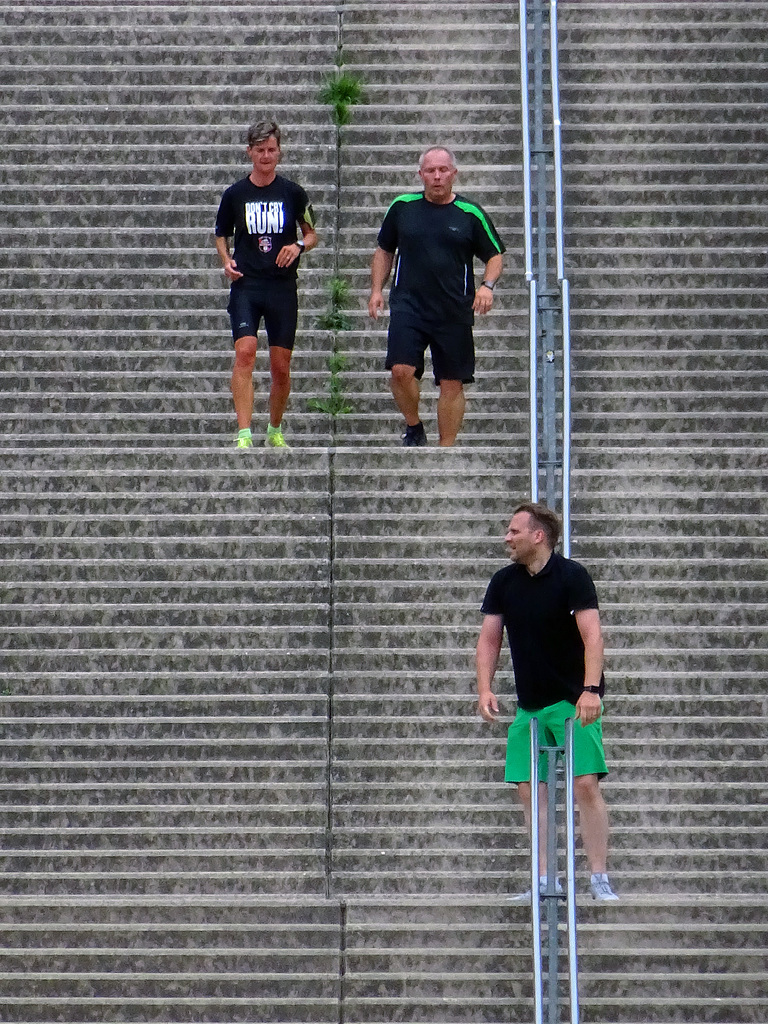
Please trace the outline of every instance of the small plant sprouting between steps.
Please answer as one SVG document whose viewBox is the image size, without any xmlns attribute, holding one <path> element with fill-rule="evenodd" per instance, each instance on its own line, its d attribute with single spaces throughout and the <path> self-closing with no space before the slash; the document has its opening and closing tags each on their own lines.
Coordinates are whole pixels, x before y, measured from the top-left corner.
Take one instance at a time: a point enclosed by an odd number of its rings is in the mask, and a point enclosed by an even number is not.
<svg viewBox="0 0 768 1024">
<path fill-rule="evenodd" d="M 340 71 L 335 74 L 327 76 L 319 94 L 319 101 L 330 106 L 333 122 L 339 127 L 349 124 L 351 117 L 350 108 L 360 103 L 363 97 L 362 85 L 359 79 L 352 75 Z"/>
<path fill-rule="evenodd" d="M 323 412 L 331 416 L 335 416 L 352 412 L 354 408 L 348 403 L 345 393 L 345 386 L 339 374 L 347 367 L 347 358 L 341 353 L 334 351 L 327 362 L 330 372 L 328 384 L 328 396 L 325 398 L 309 400 L 309 407 L 317 411 Z"/>
<path fill-rule="evenodd" d="M 318 327 L 325 330 L 338 331 L 352 330 L 353 325 L 351 320 L 343 310 L 348 306 L 350 293 L 349 284 L 342 277 L 334 276 L 327 285 L 327 292 L 329 296 L 329 308 L 319 316 L 316 322 Z"/>
</svg>

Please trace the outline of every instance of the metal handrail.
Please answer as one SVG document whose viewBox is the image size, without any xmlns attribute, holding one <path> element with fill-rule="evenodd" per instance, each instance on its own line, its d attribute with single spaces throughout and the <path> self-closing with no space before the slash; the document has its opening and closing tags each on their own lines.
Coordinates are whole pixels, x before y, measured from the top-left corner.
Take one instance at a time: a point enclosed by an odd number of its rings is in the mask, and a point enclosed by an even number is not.
<svg viewBox="0 0 768 1024">
<path fill-rule="evenodd" d="M 532 195 L 530 173 L 531 156 L 530 129 L 528 45 L 527 40 L 527 0 L 519 0 L 519 17 L 521 97 L 522 145 L 524 256 L 525 276 L 529 286 L 529 430 L 530 492 L 532 501 L 538 501 L 538 396 L 537 373 L 538 306 L 537 285 L 533 272 Z"/>
<path fill-rule="evenodd" d="M 566 843 L 566 900 L 568 951 L 569 997 L 571 1024 L 578 1024 L 579 1014 L 577 947 L 577 937 L 575 907 L 575 824 L 574 801 L 574 761 L 573 752 L 574 718 L 568 718 L 565 724 L 564 758 L 565 766 Z"/>
<path fill-rule="evenodd" d="M 563 553 L 569 558 L 571 543 L 571 351 L 569 282 L 565 276 L 563 174 L 558 54 L 557 0 L 550 0 L 550 78 L 552 110 L 556 268 L 562 315 L 563 405 L 562 428 L 562 495 Z M 538 387 L 537 383 L 539 319 L 537 287 L 533 271 L 533 211 L 532 206 L 528 39 L 528 0 L 519 0 L 519 17 L 523 182 L 524 257 L 526 280 L 529 284 L 529 316 L 530 438 L 530 472 L 531 500 L 538 501 L 539 477 Z"/>
<path fill-rule="evenodd" d="M 557 0 L 550 0 L 550 67 L 553 138 L 555 228 L 557 276 L 561 295 L 563 358 L 562 482 L 563 553 L 566 557 L 570 556 L 571 517 L 570 512 L 570 478 L 571 404 L 570 400 L 571 382 L 570 296 L 569 283 L 565 277 L 563 175 L 558 45 Z"/>
<path fill-rule="evenodd" d="M 563 446 L 562 465 L 562 493 L 563 553 L 566 558 L 570 557 L 571 551 L 571 492 L 570 487 L 571 465 L 571 350 L 570 327 L 570 287 L 567 279 L 563 278 L 560 283 L 562 310 L 563 354 L 563 373 L 562 398 L 563 402 L 562 419 L 562 442 Z"/>
<path fill-rule="evenodd" d="M 532 214 L 531 185 L 528 171 L 530 167 L 530 117 L 528 95 L 528 86 L 527 7 L 527 0 L 519 0 L 519 25 L 520 47 L 522 139 L 523 159 L 523 183 L 524 201 L 523 205 L 525 277 L 527 281 L 531 281 L 533 277 Z"/>
<path fill-rule="evenodd" d="M 538 392 L 537 369 L 538 315 L 538 287 L 535 278 L 530 278 L 529 283 L 529 423 L 530 447 L 530 492 L 532 501 L 538 501 L 539 480 L 538 457 Z"/>
<path fill-rule="evenodd" d="M 554 193 L 557 277 L 560 282 L 564 276 L 562 177 L 562 161 L 558 58 L 557 43 L 558 38 L 557 21 L 557 0 L 550 0 L 550 78 L 553 128 L 553 155 L 555 186 Z"/>
<path fill-rule="evenodd" d="M 539 745 L 538 720 L 533 717 L 530 722 L 530 843 L 531 851 L 530 876 L 534 995 L 534 1024 L 543 1024 L 544 1018 L 540 875 L 539 864 L 540 845 L 539 824 L 539 755 L 546 751 L 548 764 L 547 783 L 549 819 L 555 821 L 554 804 L 556 797 L 556 756 L 563 756 L 565 768 L 565 781 L 563 798 L 565 803 L 566 929 L 568 947 L 569 1007 L 571 1024 L 579 1024 L 577 937 L 575 905 L 575 833 L 573 741 L 574 718 L 566 719 L 564 747 L 544 747 Z M 548 1021 L 560 1020 L 556 1004 L 558 962 L 556 932 L 552 934 L 556 917 L 549 916 L 549 945 L 548 970 L 549 992 Z M 545 898 L 556 901 L 557 853 L 556 837 L 548 833 L 547 850 L 547 887 Z"/>
<path fill-rule="evenodd" d="M 541 943 L 541 909 L 539 895 L 539 854 L 540 840 L 539 833 L 538 764 L 539 756 L 538 721 L 535 717 L 530 720 L 530 783 L 531 789 L 530 806 L 531 886 L 532 934 L 534 989 L 534 1024 L 543 1024 L 543 977 Z"/>
</svg>

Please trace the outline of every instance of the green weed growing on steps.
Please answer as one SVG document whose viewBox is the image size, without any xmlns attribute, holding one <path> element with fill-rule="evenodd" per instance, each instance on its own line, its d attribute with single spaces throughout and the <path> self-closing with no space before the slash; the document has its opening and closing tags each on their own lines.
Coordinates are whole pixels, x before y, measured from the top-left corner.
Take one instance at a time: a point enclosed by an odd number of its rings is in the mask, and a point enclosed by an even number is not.
<svg viewBox="0 0 768 1024">
<path fill-rule="evenodd" d="M 327 361 L 330 372 L 327 389 L 328 393 L 327 397 L 318 399 L 310 399 L 308 404 L 311 409 L 325 413 L 331 416 L 351 413 L 353 409 L 346 398 L 345 386 L 340 374 L 347 366 L 347 358 L 342 354 L 335 350 Z"/>
<path fill-rule="evenodd" d="M 349 403 L 345 394 L 345 386 L 340 374 L 347 366 L 346 356 L 338 352 L 334 342 L 334 349 L 328 361 L 328 366 L 330 373 L 327 386 L 327 397 L 309 400 L 309 407 L 332 416 L 353 412 L 353 408 Z M 352 329 L 352 322 L 343 309 L 349 304 L 350 290 L 349 283 L 339 276 L 333 276 L 326 287 L 329 298 L 329 309 L 318 317 L 316 323 L 319 328 L 336 332 Z"/>
<path fill-rule="evenodd" d="M 350 108 L 362 102 L 363 96 L 362 82 L 357 77 L 341 71 L 330 75 L 325 78 L 318 97 L 320 102 L 331 107 L 331 117 L 338 128 L 350 123 L 351 117 Z"/>
<path fill-rule="evenodd" d="M 350 290 L 348 282 L 338 276 L 333 276 L 326 288 L 329 298 L 329 308 L 317 318 L 316 325 L 324 330 L 341 331 L 351 330 L 354 325 L 343 309 L 348 306 Z"/>
</svg>

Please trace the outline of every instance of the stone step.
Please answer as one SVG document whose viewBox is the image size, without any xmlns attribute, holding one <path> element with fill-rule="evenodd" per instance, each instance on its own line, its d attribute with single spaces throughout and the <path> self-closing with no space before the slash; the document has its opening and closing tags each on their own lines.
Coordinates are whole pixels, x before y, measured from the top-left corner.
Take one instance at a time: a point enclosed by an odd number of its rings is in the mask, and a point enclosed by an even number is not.
<svg viewBox="0 0 768 1024">
<path fill-rule="evenodd" d="M 214 7 L 204 0 L 189 0 L 185 3 L 169 2 L 157 7 L 148 7 L 141 10 L 141 28 L 148 31 L 175 29 L 180 25 L 186 28 L 203 29 L 230 28 L 238 19 L 246 6 L 256 18 L 271 17 L 281 32 L 295 30 L 298 14 L 305 26 L 327 23 L 336 26 L 336 12 L 322 0 L 308 0 L 302 3 L 294 1 L 277 7 L 269 0 L 246 5 L 240 0 L 224 0 Z M 85 7 L 71 0 L 62 2 L 54 13 L 43 1 L 33 0 L 28 6 L 34 10 L 35 24 L 52 32 L 78 30 L 85 25 L 103 31 L 120 28 L 136 29 L 135 14 L 118 2 L 105 2 Z M 7 26 L 29 25 L 25 10 L 20 7 L 9 9 Z"/>
<path fill-rule="evenodd" d="M 43 190 L 39 185 L 35 188 L 23 181 L 7 183 L 4 188 L 10 211 L 17 215 L 23 212 L 33 220 L 36 215 L 48 217 L 51 212 L 65 215 L 68 211 L 73 221 L 79 215 L 74 212 L 84 207 L 97 220 L 103 210 L 108 212 L 116 208 L 127 214 L 132 210 L 165 205 L 165 215 L 169 220 L 175 217 L 175 210 L 184 219 L 191 214 L 200 217 L 199 222 L 212 230 L 220 193 L 218 185 L 225 175 L 217 170 L 215 181 L 211 181 L 211 171 L 206 175 L 194 172 L 189 182 L 185 182 L 183 201 L 179 195 L 178 182 L 169 177 L 165 182 L 147 174 L 147 181 L 137 181 L 135 173 L 126 181 L 122 181 L 119 171 L 115 176 L 116 180 L 100 183 L 91 179 L 87 185 L 58 179 Z M 337 188 L 329 179 L 333 166 L 327 162 L 325 167 L 310 169 L 309 176 L 300 168 L 295 169 L 312 195 L 313 207 L 327 223 L 331 221 Z M 234 171 L 234 177 L 245 178 L 248 168 L 241 165 Z M 91 266 L 90 271 L 95 277 L 98 287 L 100 268 Z M 45 208 L 40 210 L 37 195 L 46 196 Z M 211 265 L 216 266 L 215 253 L 211 245 Z M 123 224 L 132 220 L 130 216 L 123 218 Z M 46 219 L 42 225 L 50 227 L 50 220 Z"/>
<path fill-rule="evenodd" d="M 254 1010 L 264 1021 L 337 1021 L 338 981 L 342 942 L 339 903 L 321 899 L 254 900 L 243 893 L 239 898 L 220 897 L 215 900 L 131 899 L 28 900 L 4 901 L 4 932 L 15 936 L 0 982 L 9 1021 L 98 1019 L 126 1005 L 134 1015 L 143 1013 L 149 998 L 149 1013 L 165 1013 L 178 1020 L 214 1020 L 222 1003 L 233 1020 L 247 1020 Z M 212 981 L 218 973 L 226 980 L 226 995 Z"/>
<path fill-rule="evenodd" d="M 255 672 L 259 693 L 216 693 L 213 689 L 223 678 L 207 672 L 200 678 L 181 679 L 178 691 L 168 692 L 168 679 L 160 674 L 146 679 L 140 693 L 134 688 L 137 681 L 123 673 L 113 681 L 116 689 L 100 694 L 92 693 L 93 681 L 82 673 L 73 677 L 29 677 L 25 691 L 14 690 L 3 695 L 3 718 L 36 716 L 78 720 L 82 716 L 114 718 L 129 714 L 132 718 L 185 717 L 198 708 L 200 717 L 242 714 L 276 715 L 299 699 L 307 713 L 324 715 L 328 676 L 316 671 L 315 676 L 286 679 L 286 693 L 279 689 L 279 680 Z M 762 708 L 757 677 L 730 677 L 724 672 L 712 683 L 711 692 L 689 689 L 684 681 L 662 678 L 642 681 L 616 675 L 611 674 L 606 700 L 612 725 L 620 715 L 624 731 L 641 709 L 652 718 L 672 723 L 675 712 L 684 712 L 691 729 L 696 729 L 696 716 L 705 698 L 709 711 L 729 718 L 737 717 L 740 709 L 758 716 Z M 384 712 L 392 716 L 420 714 L 433 705 L 463 715 L 474 710 L 474 699 L 461 672 L 438 677 L 444 682 L 437 696 L 435 692 L 436 675 L 413 679 L 367 673 L 362 677 L 333 673 L 335 711 L 352 719 L 356 713 Z"/>
<path fill-rule="evenodd" d="M 200 671 L 164 671 L 134 672 L 117 669 L 105 677 L 82 669 L 69 672 L 55 666 L 48 672 L 5 673 L 5 698 L 12 695 L 16 699 L 24 699 L 25 694 L 35 693 L 48 699 L 57 694 L 88 702 L 92 708 L 99 699 L 117 698 L 129 692 L 139 704 L 148 695 L 157 695 L 167 699 L 182 700 L 187 696 L 203 700 L 213 691 L 220 693 L 231 689 L 231 675 L 225 670 L 210 668 Z M 282 671 L 278 676 L 258 665 L 249 667 L 248 680 L 264 698 L 280 702 L 328 692 L 328 672 L 324 665 L 316 663 L 314 667 L 295 671 Z M 286 600 L 291 600 L 289 591 Z"/>
<path fill-rule="evenodd" d="M 19 66 L 5 65 L 0 71 L 0 88 L 17 97 L 23 94 L 38 99 L 41 95 L 58 98 L 71 93 L 74 98 L 103 102 L 106 94 L 110 100 L 141 89 L 138 95 L 162 96 L 187 89 L 190 97 L 207 98 L 213 90 L 220 88 L 250 88 L 254 78 L 245 66 L 198 62 L 176 65 L 160 61 L 156 63 L 124 60 L 114 64 L 80 62 L 42 64 L 36 66 L 35 82 L 19 83 Z M 333 54 L 321 51 L 315 64 L 308 65 L 296 54 L 284 64 L 266 62 L 260 65 L 260 80 L 265 88 L 282 90 L 309 89 L 310 102 L 315 101 L 324 77 L 334 70 Z M 279 32 L 283 32 L 288 26 L 281 26 Z M 0 39 L 0 45 L 8 40 Z"/>
<path fill-rule="evenodd" d="M 164 393 L 174 400 L 194 399 L 204 408 L 206 402 L 219 401 L 222 394 L 227 392 L 231 373 L 231 354 L 219 358 L 219 367 L 203 375 L 199 372 L 183 371 L 179 373 L 131 371 L 94 373 L 33 371 L 28 374 L 9 374 L 0 381 L 0 410 L 7 415 L 12 409 L 12 400 L 23 401 L 31 408 L 36 402 L 50 400 L 55 410 L 64 402 L 76 408 L 78 403 L 105 404 L 113 401 L 116 406 L 145 403 L 148 413 Z M 528 372 L 515 363 L 519 361 L 503 354 L 487 356 L 479 350 L 475 382 L 486 397 L 527 391 Z M 347 369 L 339 375 L 351 399 L 370 401 L 378 398 L 380 392 L 388 390 L 386 373 L 383 368 L 384 350 L 370 357 L 371 370 Z M 297 358 L 292 374 L 292 394 L 318 394 L 329 376 L 326 353 L 308 354 L 303 358 Z M 253 379 L 262 389 L 269 380 L 264 358 Z M 632 393 L 627 389 L 616 388 L 616 383 L 608 381 L 604 384 L 608 394 L 611 383 L 622 397 Z M 756 393 L 754 376 L 749 379 L 753 390 L 744 392 L 748 398 Z M 20 385 L 15 391 L 1 385 L 14 380 Z M 700 381 L 713 387 L 714 378 Z M 660 393 L 663 398 L 669 395 L 669 391 Z M 226 368 L 220 367 L 226 358 Z M 387 400 L 393 405 L 390 393 Z"/>
<path fill-rule="evenodd" d="M 3 352 L 3 361 L 10 368 L 0 372 L 0 392 L 51 390 L 56 392 L 79 391 L 103 393 L 169 390 L 200 392 L 205 388 L 218 390 L 229 385 L 233 360 L 232 352 L 212 350 L 175 352 L 148 349 L 127 355 L 103 351 L 45 353 L 41 351 Z M 487 389 L 527 388 L 529 375 L 527 355 L 518 348 L 511 348 L 508 339 L 479 332 L 475 338 L 479 364 L 475 377 Z M 385 345 L 382 338 L 382 350 L 378 352 L 352 350 L 348 343 L 337 346 L 347 360 L 347 367 L 339 375 L 348 390 L 371 392 L 387 377 L 383 367 Z M 321 340 L 313 336 L 299 336 L 292 364 L 292 381 L 307 391 L 311 382 L 320 383 L 329 372 L 327 363 L 332 342 L 330 337 L 324 338 L 325 346 L 311 349 L 312 343 Z M 258 355 L 254 378 L 260 385 L 268 380 L 268 370 Z M 697 373 L 692 380 L 712 384 L 724 370 Z M 746 378 L 751 371 L 744 369 L 730 371 Z M 183 360 L 184 369 L 178 369 L 176 359 Z M 490 347 L 496 342 L 498 352 Z M 661 378 L 664 369 L 656 371 Z"/>
</svg>

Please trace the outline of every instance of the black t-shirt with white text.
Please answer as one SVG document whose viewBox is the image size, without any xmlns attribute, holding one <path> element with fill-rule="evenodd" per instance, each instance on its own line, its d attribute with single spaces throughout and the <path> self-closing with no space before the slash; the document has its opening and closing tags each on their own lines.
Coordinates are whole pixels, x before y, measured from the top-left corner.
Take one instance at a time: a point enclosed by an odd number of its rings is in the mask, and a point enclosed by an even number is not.
<svg viewBox="0 0 768 1024">
<path fill-rule="evenodd" d="M 297 224 L 301 222 L 314 226 L 314 216 L 307 194 L 301 186 L 277 174 L 268 186 L 255 186 L 248 176 L 233 184 L 223 194 L 218 211 L 214 230 L 217 237 L 234 237 L 233 257 L 244 279 L 261 278 L 296 279 L 299 260 L 294 261 L 289 267 L 279 268 L 275 262 L 277 255 L 284 246 L 298 241 Z"/>
<path fill-rule="evenodd" d="M 409 193 L 397 197 L 389 207 L 378 235 L 378 244 L 381 249 L 396 256 L 389 302 L 391 312 L 408 314 L 419 322 L 473 324 L 474 317 L 472 308 L 475 292 L 473 260 L 477 258 L 486 263 L 494 255 L 503 253 L 505 249 L 488 215 L 476 204 L 457 194 L 449 204 L 436 204 L 427 200 L 423 193 Z"/>
<path fill-rule="evenodd" d="M 491 579 L 481 609 L 484 614 L 503 616 L 509 643 L 519 706 L 525 710 L 537 710 L 565 700 L 575 705 L 582 693 L 584 682 L 584 645 L 573 613 L 599 607 L 594 582 L 583 566 L 554 552 L 545 567 L 532 577 L 523 565 L 514 563 L 498 571 Z M 601 678 L 601 697 L 604 690 L 604 678 Z"/>
</svg>

